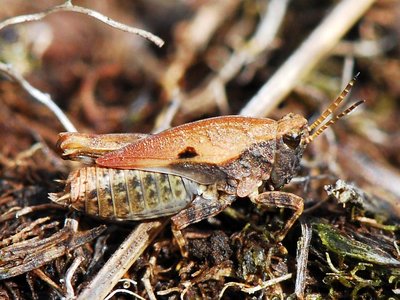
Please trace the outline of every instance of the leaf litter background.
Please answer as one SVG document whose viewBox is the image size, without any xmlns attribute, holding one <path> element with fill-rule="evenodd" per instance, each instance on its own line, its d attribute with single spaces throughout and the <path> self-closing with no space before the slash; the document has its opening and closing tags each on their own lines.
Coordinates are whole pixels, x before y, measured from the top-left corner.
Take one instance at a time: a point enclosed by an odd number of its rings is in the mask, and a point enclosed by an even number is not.
<svg viewBox="0 0 400 300">
<path fill-rule="evenodd" d="M 190 258 L 182 259 L 167 225 L 124 276 L 138 282 L 126 288 L 147 299 L 205 299 L 230 298 L 266 299 L 294 297 L 295 288 L 298 296 L 310 299 L 326 298 L 385 299 L 399 297 L 399 254 L 397 243 L 399 234 L 400 162 L 399 100 L 400 90 L 400 4 L 394 0 L 382 0 L 376 2 L 334 48 L 267 117 L 276 119 L 291 111 L 313 118 L 340 92 L 343 77 L 348 78 L 353 73 L 362 72 L 349 98 L 366 100 L 366 104 L 314 141 L 306 150 L 300 177 L 284 188 L 304 198 L 306 210 L 302 218 L 303 228 L 313 228 L 309 251 L 296 256 L 296 243 L 302 234 L 298 221 L 282 244 L 277 245 L 268 235 L 285 221 L 285 213 L 278 210 L 263 212 L 246 200 L 239 200 L 228 210 L 214 218 L 189 227 L 186 232 L 190 240 Z M 237 114 L 339 1 L 291 1 L 277 35 L 267 49 L 255 56 L 225 83 L 216 84 L 216 74 L 255 31 L 268 5 L 267 1 L 153 1 L 81 1 L 73 4 L 91 8 L 123 23 L 145 29 L 163 38 L 167 43 L 160 49 L 140 37 L 119 31 L 86 16 L 72 13 L 55 13 L 42 20 L 4 28 L 0 33 L 0 56 L 2 62 L 11 64 L 35 87 L 51 96 L 80 132 L 97 133 L 126 132 L 150 132 L 202 118 L 226 114 Z M 56 299 L 78 295 L 136 225 L 132 223 L 116 224 L 69 212 L 49 202 L 46 193 L 62 191 L 62 185 L 55 179 L 65 179 L 69 171 L 79 166 L 61 160 L 54 149 L 58 133 L 65 130 L 49 110 L 34 100 L 17 84 L 2 76 L 0 89 L 0 299 Z M 0 19 L 37 12 L 62 3 L 53 1 L 28 2 L 1 0 Z M 301 283 L 295 283 L 299 266 L 308 256 Z M 291 278 L 270 286 L 266 284 L 269 280 L 290 274 Z M 354 62 L 353 69 L 342 72 L 346 62 Z M 221 293 L 228 282 L 243 283 L 231 286 Z M 331 185 L 329 197 L 324 185 Z M 119 298 L 133 297 L 121 292 Z M 350 201 L 344 205 L 337 200 Z"/>
</svg>

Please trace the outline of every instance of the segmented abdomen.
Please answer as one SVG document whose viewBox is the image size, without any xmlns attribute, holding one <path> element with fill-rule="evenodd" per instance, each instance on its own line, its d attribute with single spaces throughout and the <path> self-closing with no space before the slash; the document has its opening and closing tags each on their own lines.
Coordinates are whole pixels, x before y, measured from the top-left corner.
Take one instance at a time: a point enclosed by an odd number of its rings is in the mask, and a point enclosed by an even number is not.
<svg viewBox="0 0 400 300">
<path fill-rule="evenodd" d="M 85 167 L 72 172 L 67 179 L 66 191 L 70 195 L 51 199 L 63 205 L 69 205 L 78 210 L 86 212 L 88 214 L 111 219 L 136 220 L 155 218 L 174 214 L 186 207 L 193 197 L 193 194 L 188 187 L 188 181 L 177 176 L 159 173 L 135 170 L 124 170 L 95 167 Z"/>
</svg>

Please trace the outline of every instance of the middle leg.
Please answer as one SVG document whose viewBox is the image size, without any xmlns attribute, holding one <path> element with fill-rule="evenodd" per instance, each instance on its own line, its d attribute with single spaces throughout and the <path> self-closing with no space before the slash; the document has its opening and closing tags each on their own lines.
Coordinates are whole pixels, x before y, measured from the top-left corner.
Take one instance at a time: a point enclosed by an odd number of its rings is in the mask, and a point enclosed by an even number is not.
<svg viewBox="0 0 400 300">
<path fill-rule="evenodd" d="M 275 240 L 279 242 L 283 240 L 289 230 L 302 213 L 304 206 L 304 202 L 302 198 L 294 194 L 285 192 L 277 191 L 270 191 L 258 195 L 250 196 L 251 201 L 256 204 L 259 204 L 263 206 L 268 207 L 288 208 L 294 211 L 293 214 L 287 221 L 282 229 L 274 235 Z"/>
</svg>

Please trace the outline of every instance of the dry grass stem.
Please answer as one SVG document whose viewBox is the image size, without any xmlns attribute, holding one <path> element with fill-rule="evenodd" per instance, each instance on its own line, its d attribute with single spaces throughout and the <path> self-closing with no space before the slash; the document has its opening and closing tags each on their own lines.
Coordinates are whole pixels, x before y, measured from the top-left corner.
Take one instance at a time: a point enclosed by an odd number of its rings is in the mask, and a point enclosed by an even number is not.
<svg viewBox="0 0 400 300">
<path fill-rule="evenodd" d="M 89 284 L 77 297 L 78 300 L 91 299 L 104 299 L 109 294 L 120 279 L 148 246 L 151 242 L 165 226 L 167 222 L 166 220 L 162 221 L 157 220 L 155 221 L 140 223 L 132 232 L 120 246 L 118 249 L 96 275 L 94 279 Z"/>
<path fill-rule="evenodd" d="M 297 269 L 296 274 L 295 293 L 298 299 L 304 299 L 304 295 L 307 282 L 307 269 L 309 253 L 309 248 L 311 243 L 312 233 L 312 228 L 310 224 L 301 220 L 301 236 L 298 242 L 297 247 L 297 256 L 296 254 Z"/>
<path fill-rule="evenodd" d="M 344 35 L 375 1 L 371 0 L 360 1 L 358 0 L 342 0 L 337 5 L 321 23 L 300 46 L 285 62 L 266 83 L 253 97 L 240 112 L 241 115 L 262 117 L 267 116 L 318 63 L 327 55 Z"/>
</svg>

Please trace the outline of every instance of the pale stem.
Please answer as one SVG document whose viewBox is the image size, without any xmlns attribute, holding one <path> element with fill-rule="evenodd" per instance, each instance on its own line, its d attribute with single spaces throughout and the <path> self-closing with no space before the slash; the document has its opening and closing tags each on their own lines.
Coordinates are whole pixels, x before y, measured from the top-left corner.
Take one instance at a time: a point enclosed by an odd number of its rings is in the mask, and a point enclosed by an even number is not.
<svg viewBox="0 0 400 300">
<path fill-rule="evenodd" d="M 253 97 L 241 111 L 241 115 L 262 117 L 268 115 L 292 90 L 323 58 L 327 56 L 334 47 L 344 35 L 376 0 L 342 0 L 331 12 L 290 57 L 285 62 L 277 71 Z"/>
</svg>

